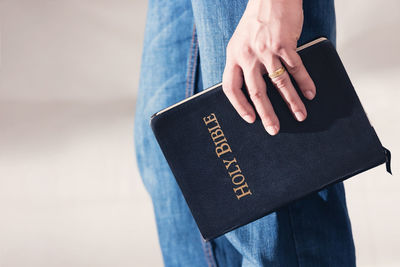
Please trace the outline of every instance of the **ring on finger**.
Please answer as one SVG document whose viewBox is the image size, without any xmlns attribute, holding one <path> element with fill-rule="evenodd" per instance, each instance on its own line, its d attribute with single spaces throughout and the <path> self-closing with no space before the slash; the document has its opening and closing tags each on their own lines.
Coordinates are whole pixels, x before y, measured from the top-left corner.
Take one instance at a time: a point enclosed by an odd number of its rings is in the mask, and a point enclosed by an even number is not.
<svg viewBox="0 0 400 267">
<path fill-rule="evenodd" d="M 278 77 L 284 73 L 286 71 L 284 67 L 282 66 L 273 72 L 267 75 L 272 79 Z"/>
</svg>

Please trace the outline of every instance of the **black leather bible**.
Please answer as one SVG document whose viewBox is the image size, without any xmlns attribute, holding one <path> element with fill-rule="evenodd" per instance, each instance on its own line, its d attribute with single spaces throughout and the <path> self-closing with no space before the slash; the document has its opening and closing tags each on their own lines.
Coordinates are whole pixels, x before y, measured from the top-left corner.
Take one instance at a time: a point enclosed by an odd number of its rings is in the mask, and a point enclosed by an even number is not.
<svg viewBox="0 0 400 267">
<path fill-rule="evenodd" d="M 308 115 L 303 122 L 296 121 L 278 91 L 274 89 L 267 75 L 263 76 L 267 84 L 267 92 L 280 122 L 280 132 L 273 137 L 266 132 L 258 115 L 255 122 L 251 124 L 244 121 L 235 110 L 222 90 L 222 83 L 217 84 L 156 113 L 151 117 L 150 124 L 159 145 L 180 188 L 204 239 L 209 240 L 271 213 L 282 207 L 307 195 L 321 190 L 330 185 L 382 164 L 386 162 L 386 170 L 390 173 L 390 151 L 382 145 L 362 106 L 335 48 L 329 40 L 323 37 L 297 48 L 298 52 L 317 89 L 317 93 L 313 100 L 309 100 L 304 97 L 292 78 L 295 87 L 306 107 Z M 250 103 L 254 106 L 243 83 L 242 90 Z"/>
</svg>

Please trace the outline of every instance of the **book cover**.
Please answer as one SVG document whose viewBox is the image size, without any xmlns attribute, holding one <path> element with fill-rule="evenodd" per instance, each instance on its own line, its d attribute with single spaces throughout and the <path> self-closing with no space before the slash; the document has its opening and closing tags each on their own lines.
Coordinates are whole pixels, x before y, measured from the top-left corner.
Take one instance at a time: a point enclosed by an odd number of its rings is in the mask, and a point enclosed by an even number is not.
<svg viewBox="0 0 400 267">
<path fill-rule="evenodd" d="M 305 98 L 293 80 L 293 84 L 306 107 L 308 115 L 305 121 L 299 122 L 294 118 L 278 91 L 274 89 L 266 73 L 264 77 L 267 84 L 267 94 L 280 121 L 280 132 L 273 137 L 266 132 L 258 115 L 255 122 L 251 124 L 244 121 L 235 110 L 222 90 L 222 83 L 217 84 L 156 113 L 151 117 L 150 124 L 159 145 L 180 188 L 204 239 L 209 240 L 264 216 L 311 193 L 316 192 L 336 182 L 342 181 L 359 173 L 384 163 L 390 173 L 390 151 L 383 147 L 361 104 L 336 50 L 330 41 L 325 38 L 320 38 L 299 48 L 298 52 L 317 89 L 316 97 L 312 101 Z M 252 103 L 244 84 L 242 90 L 251 104 Z"/>
</svg>

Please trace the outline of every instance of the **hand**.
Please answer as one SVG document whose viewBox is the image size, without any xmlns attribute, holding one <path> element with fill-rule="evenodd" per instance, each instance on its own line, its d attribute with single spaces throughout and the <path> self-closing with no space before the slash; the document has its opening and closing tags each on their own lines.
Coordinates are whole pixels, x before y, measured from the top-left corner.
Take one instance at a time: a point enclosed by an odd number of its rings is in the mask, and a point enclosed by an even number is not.
<svg viewBox="0 0 400 267">
<path fill-rule="evenodd" d="M 226 63 L 223 75 L 222 84 L 223 90 L 229 100 L 241 117 L 246 121 L 252 124 L 255 120 L 255 111 L 241 90 L 243 83 L 243 77 L 250 97 L 259 115 L 266 130 L 269 134 L 274 135 L 279 132 L 280 125 L 266 92 L 266 84 L 262 76 L 266 73 L 272 73 L 284 65 L 287 71 L 275 78 L 270 79 L 277 89 L 298 121 L 303 121 L 307 115 L 306 109 L 290 80 L 288 72 L 292 75 L 305 97 L 310 100 L 314 98 L 316 91 L 315 85 L 305 68 L 299 56 L 296 51 L 297 43 L 301 33 L 303 22 L 302 0 L 249 0 L 245 11 L 226 48 Z"/>
</svg>

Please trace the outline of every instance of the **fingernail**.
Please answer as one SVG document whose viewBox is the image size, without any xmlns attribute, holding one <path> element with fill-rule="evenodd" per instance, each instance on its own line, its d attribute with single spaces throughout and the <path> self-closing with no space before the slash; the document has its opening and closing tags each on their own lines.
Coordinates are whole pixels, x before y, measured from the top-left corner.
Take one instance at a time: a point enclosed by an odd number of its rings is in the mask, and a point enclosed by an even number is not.
<svg viewBox="0 0 400 267">
<path fill-rule="evenodd" d="M 266 131 L 271 135 L 275 135 L 278 131 L 278 127 L 276 126 L 266 126 Z"/>
<path fill-rule="evenodd" d="M 304 112 L 303 114 L 301 111 L 297 111 L 296 113 L 295 111 L 295 116 L 298 121 L 303 121 L 305 118 Z"/>
<path fill-rule="evenodd" d="M 250 115 L 246 115 L 242 118 L 247 122 L 250 123 L 253 123 L 252 119 Z"/>
<path fill-rule="evenodd" d="M 305 93 L 305 96 L 309 99 L 311 100 L 314 96 L 314 94 L 311 90 L 307 90 Z"/>
</svg>

